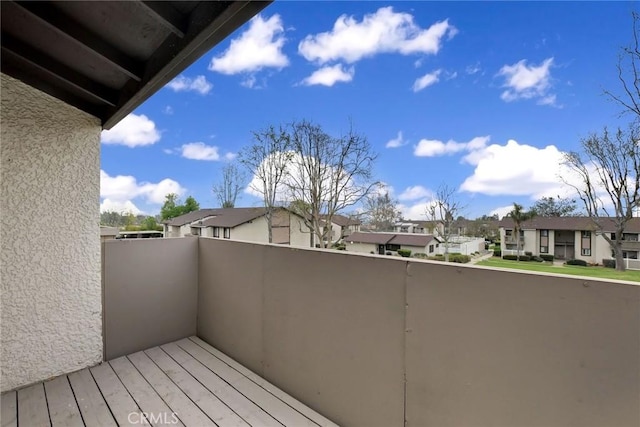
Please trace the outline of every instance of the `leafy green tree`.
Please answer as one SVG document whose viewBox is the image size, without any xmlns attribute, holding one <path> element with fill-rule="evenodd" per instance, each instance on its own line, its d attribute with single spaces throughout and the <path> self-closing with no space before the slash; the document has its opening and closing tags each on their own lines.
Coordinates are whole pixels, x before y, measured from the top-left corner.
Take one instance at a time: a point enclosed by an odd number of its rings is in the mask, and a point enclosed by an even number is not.
<svg viewBox="0 0 640 427">
<path fill-rule="evenodd" d="M 200 206 L 198 202 L 191 196 L 190 196 L 186 198 L 184 205 L 181 206 L 181 215 L 184 214 L 191 212 L 196 211 L 200 209 Z"/>
<path fill-rule="evenodd" d="M 536 216 L 545 217 L 556 217 L 573 216 L 576 210 L 576 201 L 572 199 L 564 199 L 559 196 L 557 198 L 551 197 L 543 197 L 535 202 L 535 204 L 529 209 L 536 212 Z"/>
<path fill-rule="evenodd" d="M 147 216 L 142 222 L 141 226 L 142 230 L 158 230 L 159 228 L 155 218 L 152 216 Z"/>
<path fill-rule="evenodd" d="M 200 208 L 199 203 L 191 196 L 187 197 L 184 204 L 181 204 L 176 193 L 172 193 L 165 195 L 165 201 L 161 209 L 161 220 L 165 221 L 193 211 L 199 210 Z"/>
<path fill-rule="evenodd" d="M 514 203 L 512 211 L 507 215 L 513 220 L 514 224 L 514 231 L 516 242 L 517 257 L 519 261 L 521 247 L 520 240 L 520 233 L 522 226 L 524 222 L 531 219 L 536 215 L 535 211 L 530 211 L 526 212 L 521 204 Z"/>
</svg>

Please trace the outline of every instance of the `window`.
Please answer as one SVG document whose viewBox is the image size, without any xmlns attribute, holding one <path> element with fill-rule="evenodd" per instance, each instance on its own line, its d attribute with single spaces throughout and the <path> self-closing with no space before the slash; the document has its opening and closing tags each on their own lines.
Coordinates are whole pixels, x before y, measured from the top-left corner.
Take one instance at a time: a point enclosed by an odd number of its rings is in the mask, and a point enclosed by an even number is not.
<svg viewBox="0 0 640 427">
<path fill-rule="evenodd" d="M 611 233 L 611 240 L 616 240 L 616 233 Z"/>
<path fill-rule="evenodd" d="M 387 244 L 386 246 L 386 250 L 389 251 L 396 251 L 400 249 L 401 248 L 400 245 L 392 244 Z"/>
<path fill-rule="evenodd" d="M 541 246 L 540 249 L 540 253 L 548 253 L 548 246 Z"/>
<path fill-rule="evenodd" d="M 580 237 L 585 238 L 590 238 L 591 236 L 591 231 L 582 231 L 582 236 Z"/>
<path fill-rule="evenodd" d="M 213 230 L 213 237 L 219 238 L 219 227 L 214 227 Z"/>
<path fill-rule="evenodd" d="M 224 227 L 226 228 L 223 228 L 224 237 L 225 239 L 229 239 L 230 237 L 230 228 Z"/>
<path fill-rule="evenodd" d="M 433 253 L 434 251 L 434 245 L 429 245 L 429 253 Z"/>
<path fill-rule="evenodd" d="M 506 230 L 505 231 L 505 236 L 512 236 L 513 230 L 508 229 Z"/>
<path fill-rule="evenodd" d="M 581 251 L 581 254 L 584 256 L 590 256 L 591 254 L 591 249 L 587 248 L 583 248 Z"/>
<path fill-rule="evenodd" d="M 540 236 L 543 237 L 548 237 L 548 230 L 541 230 L 540 232 Z"/>
</svg>

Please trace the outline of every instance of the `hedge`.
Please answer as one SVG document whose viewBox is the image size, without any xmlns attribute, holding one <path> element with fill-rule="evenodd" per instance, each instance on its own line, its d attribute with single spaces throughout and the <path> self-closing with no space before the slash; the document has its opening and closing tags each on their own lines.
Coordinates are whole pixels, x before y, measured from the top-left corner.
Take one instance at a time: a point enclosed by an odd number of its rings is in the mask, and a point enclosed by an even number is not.
<svg viewBox="0 0 640 427">
<path fill-rule="evenodd" d="M 508 260 L 518 261 L 518 256 L 516 255 L 505 255 L 501 257 L 503 258 L 501 259 Z M 530 261 L 531 259 L 531 257 L 526 255 L 520 255 L 519 260 L 520 261 Z"/>
<path fill-rule="evenodd" d="M 493 252 L 493 256 L 498 257 L 502 256 L 501 255 L 501 250 L 499 249 L 495 249 Z"/>
<path fill-rule="evenodd" d="M 400 256 L 405 257 L 410 257 L 411 254 L 411 250 L 407 249 L 398 249 L 397 252 Z"/>
<path fill-rule="evenodd" d="M 540 257 L 541 258 L 545 261 L 549 261 L 550 262 L 554 260 L 554 256 L 549 254 L 541 254 Z"/>
<path fill-rule="evenodd" d="M 615 268 L 616 266 L 616 260 L 614 259 L 603 259 L 602 262 L 603 262 L 603 266 L 607 268 Z"/>
<path fill-rule="evenodd" d="M 466 263 L 470 262 L 470 256 L 466 255 L 456 254 L 454 255 L 450 255 L 449 257 L 449 261 L 455 263 Z"/>
<path fill-rule="evenodd" d="M 586 267 L 587 266 L 587 262 L 585 260 L 575 259 L 569 259 L 571 260 L 567 260 L 566 263 L 567 265 L 584 266 Z"/>
</svg>

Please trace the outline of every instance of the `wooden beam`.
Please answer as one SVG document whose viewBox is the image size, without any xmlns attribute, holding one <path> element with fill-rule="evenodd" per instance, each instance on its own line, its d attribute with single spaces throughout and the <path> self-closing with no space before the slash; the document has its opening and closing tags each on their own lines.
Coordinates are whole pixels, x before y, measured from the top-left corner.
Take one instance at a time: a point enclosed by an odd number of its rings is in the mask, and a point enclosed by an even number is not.
<svg viewBox="0 0 640 427">
<path fill-rule="evenodd" d="M 118 102 L 119 96 L 118 92 L 96 82 L 45 54 L 31 47 L 12 36 L 3 32 L 1 35 L 3 54 L 9 53 L 21 58 L 24 62 L 29 63 L 32 67 L 37 68 L 68 85 L 72 86 L 81 92 L 104 104 L 111 106 L 115 106 Z"/>
<path fill-rule="evenodd" d="M 74 20 L 63 13 L 53 5 L 45 2 L 39 2 L 21 1 L 23 2 L 13 2 L 25 12 L 37 18 L 44 25 L 48 27 L 57 33 L 71 40 L 88 52 L 92 54 L 100 57 L 131 78 L 137 81 L 141 81 L 144 68 L 143 64 L 130 57 L 108 43 L 98 35 L 84 27 Z M 24 31 L 37 31 L 37 28 L 28 28 Z"/>
<path fill-rule="evenodd" d="M 157 21 L 179 37 L 182 38 L 184 37 L 188 27 L 185 17 L 170 4 L 170 2 L 162 1 L 141 1 L 140 3 Z"/>
</svg>

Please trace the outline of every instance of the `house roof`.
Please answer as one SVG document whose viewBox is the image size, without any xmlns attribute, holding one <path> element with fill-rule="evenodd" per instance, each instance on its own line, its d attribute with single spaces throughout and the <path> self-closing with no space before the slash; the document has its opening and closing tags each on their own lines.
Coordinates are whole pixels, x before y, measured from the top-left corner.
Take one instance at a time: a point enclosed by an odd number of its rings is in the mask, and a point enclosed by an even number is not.
<svg viewBox="0 0 640 427">
<path fill-rule="evenodd" d="M 203 221 L 202 224 L 203 227 L 225 227 L 232 228 L 250 221 L 265 215 L 267 211 L 262 207 L 249 207 L 247 208 L 231 208 L 217 209 L 216 216 Z"/>
<path fill-rule="evenodd" d="M 582 216 L 577 216 L 573 217 L 536 217 L 522 223 L 522 230 L 531 229 L 569 230 L 595 230 L 596 228 L 591 218 Z M 632 233 L 640 233 L 640 218 L 632 218 L 628 223 L 625 231 Z M 615 231 L 615 227 L 613 218 L 601 218 L 600 222 L 604 231 L 611 232 Z M 499 222 L 499 226 L 503 228 L 514 228 L 514 221 L 509 217 L 505 217 Z"/>
<path fill-rule="evenodd" d="M 386 244 L 397 235 L 393 233 L 362 232 L 354 232 L 345 239 L 350 242 L 359 243 L 384 244 Z"/>
<path fill-rule="evenodd" d="M 109 129 L 205 53 L 268 5 L 271 1 L 98 1 L 94 2 L 80 1 L 17 2 L 5 0 L 0 2 L 2 36 L 0 40 L 2 56 L 1 71 L 100 119 L 104 128 Z"/>
<path fill-rule="evenodd" d="M 190 212 L 186 214 L 176 217 L 164 222 L 166 224 L 172 226 L 182 226 L 214 215 L 222 209 L 202 209 Z"/>
<path fill-rule="evenodd" d="M 414 234 L 400 233 L 402 234 L 397 234 L 387 243 L 408 246 L 425 247 L 436 238 L 433 235 L 421 234 Z"/>
</svg>

